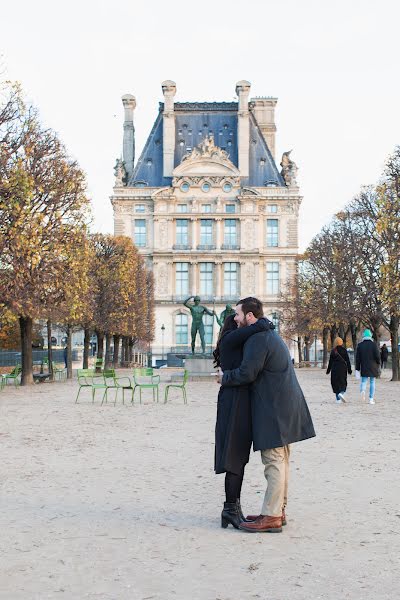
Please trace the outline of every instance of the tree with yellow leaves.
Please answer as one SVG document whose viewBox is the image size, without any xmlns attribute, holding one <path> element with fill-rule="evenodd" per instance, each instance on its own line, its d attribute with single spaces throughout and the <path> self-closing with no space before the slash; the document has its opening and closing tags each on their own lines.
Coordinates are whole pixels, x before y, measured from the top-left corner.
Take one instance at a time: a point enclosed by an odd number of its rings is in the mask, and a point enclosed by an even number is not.
<svg viewBox="0 0 400 600">
<path fill-rule="evenodd" d="M 35 318 L 47 318 L 48 313 L 60 306 L 64 305 L 73 274 L 71 261 L 77 241 L 86 223 L 88 205 L 85 176 L 75 161 L 71 159 L 55 133 L 41 125 L 36 110 L 25 105 L 18 86 L 6 84 L 2 88 L 0 114 L 0 300 L 12 313 L 18 316 L 21 334 L 22 372 L 22 385 L 33 383 L 32 366 L 32 325 Z"/>
</svg>

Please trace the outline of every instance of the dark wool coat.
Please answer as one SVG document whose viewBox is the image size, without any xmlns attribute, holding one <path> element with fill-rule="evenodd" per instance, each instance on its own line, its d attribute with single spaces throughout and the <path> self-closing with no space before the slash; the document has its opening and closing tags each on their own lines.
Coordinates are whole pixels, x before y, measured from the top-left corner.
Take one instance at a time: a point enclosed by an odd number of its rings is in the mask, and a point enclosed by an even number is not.
<svg viewBox="0 0 400 600">
<path fill-rule="evenodd" d="M 379 377 L 380 359 L 380 353 L 376 344 L 373 340 L 367 339 L 358 344 L 356 355 L 356 370 L 361 372 L 361 377 Z"/>
<path fill-rule="evenodd" d="M 383 363 L 387 362 L 388 360 L 388 358 L 389 352 L 387 347 L 382 347 L 380 351 L 381 361 Z"/>
<path fill-rule="evenodd" d="M 328 367 L 326 372 L 327 374 L 331 373 L 331 381 L 332 389 L 335 394 L 346 391 L 347 387 L 347 375 L 352 373 L 349 357 L 346 349 L 342 346 L 338 346 L 332 350 L 330 356 Z"/>
<path fill-rule="evenodd" d="M 257 333 L 247 340 L 243 349 L 243 359 L 239 368 L 224 371 L 222 386 L 230 387 L 251 384 L 250 393 L 252 413 L 253 447 L 254 451 L 279 447 L 316 436 L 312 420 L 302 391 L 296 377 L 289 352 L 285 344 L 275 330 L 269 329 L 268 331 Z"/>
<path fill-rule="evenodd" d="M 244 385 L 233 388 L 221 387 L 218 396 L 217 416 L 215 432 L 215 473 L 222 473 L 228 471 L 233 473 L 240 474 L 243 467 L 248 461 L 252 441 L 251 410 L 248 385 Z M 269 326 L 264 318 L 253 325 L 225 333 L 220 342 L 220 365 L 222 370 L 238 368 L 241 362 L 244 342 L 256 333 L 267 330 Z"/>
</svg>

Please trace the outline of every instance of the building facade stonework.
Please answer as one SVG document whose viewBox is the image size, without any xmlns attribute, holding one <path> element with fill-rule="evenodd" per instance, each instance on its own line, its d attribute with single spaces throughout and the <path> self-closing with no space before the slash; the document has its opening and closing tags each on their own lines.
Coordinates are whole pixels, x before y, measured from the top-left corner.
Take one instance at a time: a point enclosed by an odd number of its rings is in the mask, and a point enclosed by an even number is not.
<svg viewBox="0 0 400 600">
<path fill-rule="evenodd" d="M 278 170 L 275 160 L 275 127 L 274 114 L 277 98 L 249 98 L 250 82 L 240 80 L 235 87 L 239 102 L 175 102 L 176 86 L 171 80 L 162 83 L 164 100 L 140 157 L 135 164 L 134 112 L 137 102 L 131 94 L 123 97 L 125 113 L 124 127 L 123 156 L 115 166 L 115 185 L 111 199 L 114 211 L 114 233 L 131 237 L 153 271 L 155 278 L 155 339 L 152 346 L 153 354 L 159 358 L 171 350 L 186 351 L 190 348 L 190 312 L 181 304 L 189 295 L 200 295 L 202 303 L 220 314 L 228 303 L 234 305 L 240 297 L 255 295 L 263 301 L 266 315 L 279 325 L 281 311 L 280 294 L 295 273 L 298 248 L 298 217 L 301 198 L 296 176 L 297 168 L 288 151 L 284 153 Z M 211 317 L 205 317 L 206 345 L 215 345 L 219 328 Z"/>
</svg>

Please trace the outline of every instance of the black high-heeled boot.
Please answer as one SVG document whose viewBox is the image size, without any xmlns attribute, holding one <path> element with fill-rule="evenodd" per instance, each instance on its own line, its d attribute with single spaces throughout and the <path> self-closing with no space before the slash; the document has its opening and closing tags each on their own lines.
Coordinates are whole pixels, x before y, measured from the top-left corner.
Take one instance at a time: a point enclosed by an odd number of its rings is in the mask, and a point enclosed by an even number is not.
<svg viewBox="0 0 400 600">
<path fill-rule="evenodd" d="M 229 524 L 230 524 L 237 529 L 239 528 L 239 524 L 243 521 L 239 512 L 237 500 L 235 503 L 224 502 L 224 506 L 223 510 L 221 514 L 221 528 L 227 528 Z"/>
<path fill-rule="evenodd" d="M 237 503 L 238 510 L 240 517 L 243 522 L 246 522 L 247 520 L 242 511 L 241 505 L 240 498 L 237 498 L 236 501 L 236 505 Z"/>
</svg>

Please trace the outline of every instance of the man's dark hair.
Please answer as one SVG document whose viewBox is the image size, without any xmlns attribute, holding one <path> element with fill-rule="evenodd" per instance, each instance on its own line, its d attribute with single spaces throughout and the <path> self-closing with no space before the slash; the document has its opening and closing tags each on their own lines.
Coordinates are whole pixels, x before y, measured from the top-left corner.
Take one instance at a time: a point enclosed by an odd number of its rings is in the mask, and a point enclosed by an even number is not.
<svg viewBox="0 0 400 600">
<path fill-rule="evenodd" d="M 262 302 L 258 299 L 254 297 L 248 297 L 238 301 L 236 305 L 242 305 L 242 312 L 246 315 L 250 312 L 252 312 L 255 318 L 259 319 L 263 317 L 263 307 Z"/>
</svg>

